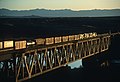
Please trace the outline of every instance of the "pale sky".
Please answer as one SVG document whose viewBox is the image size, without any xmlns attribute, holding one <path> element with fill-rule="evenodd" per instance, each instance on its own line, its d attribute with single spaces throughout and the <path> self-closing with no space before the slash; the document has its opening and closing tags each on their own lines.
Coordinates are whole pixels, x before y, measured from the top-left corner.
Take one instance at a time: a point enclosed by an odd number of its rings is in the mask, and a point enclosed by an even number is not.
<svg viewBox="0 0 120 82">
<path fill-rule="evenodd" d="M 6 8 L 14 10 L 23 10 L 34 9 L 39 8 L 39 9 L 43 8 L 48 9 L 65 9 L 80 10 L 95 9 L 111 9 L 120 8 L 120 0 L 0 0 L 0 8 Z"/>
</svg>

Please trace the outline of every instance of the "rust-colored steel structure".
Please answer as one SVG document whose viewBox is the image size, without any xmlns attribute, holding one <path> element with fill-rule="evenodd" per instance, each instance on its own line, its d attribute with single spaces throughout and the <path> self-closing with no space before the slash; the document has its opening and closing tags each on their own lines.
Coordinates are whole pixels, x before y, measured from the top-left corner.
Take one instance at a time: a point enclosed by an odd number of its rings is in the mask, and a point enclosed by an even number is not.
<svg viewBox="0 0 120 82">
<path fill-rule="evenodd" d="M 38 45 L 39 46 L 34 46 L 19 50 L 5 51 L 0 51 L 0 73 L 4 75 L 2 77 L 15 79 L 13 80 L 16 82 L 20 82 L 29 79 L 47 72 L 61 67 L 77 60 L 89 57 L 90 56 L 103 52 L 107 50 L 108 50 L 110 43 L 110 39 L 111 35 L 107 33 L 108 34 L 99 34 L 98 36 L 94 37 L 87 38 L 83 39 L 64 42 L 57 43 L 57 41 L 55 44 L 43 45 L 42 46 Z M 56 39 L 58 40 L 57 37 Z"/>
</svg>

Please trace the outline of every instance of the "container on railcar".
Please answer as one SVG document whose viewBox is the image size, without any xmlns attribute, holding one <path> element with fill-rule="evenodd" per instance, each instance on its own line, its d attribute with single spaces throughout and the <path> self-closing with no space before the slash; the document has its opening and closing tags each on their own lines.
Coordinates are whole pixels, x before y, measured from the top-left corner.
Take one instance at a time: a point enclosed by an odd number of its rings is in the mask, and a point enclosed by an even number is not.
<svg viewBox="0 0 120 82">
<path fill-rule="evenodd" d="M 79 40 L 80 39 L 79 34 L 77 35 L 75 35 L 75 40 Z"/>
<path fill-rule="evenodd" d="M 6 40 L 4 41 L 0 41 L 0 52 L 5 51 L 14 50 L 14 41 L 12 40 Z"/>
<path fill-rule="evenodd" d="M 45 44 L 47 45 L 54 44 L 54 37 L 49 37 L 51 38 L 45 38 L 45 42 L 47 42 Z"/>
<path fill-rule="evenodd" d="M 34 40 L 36 41 L 36 45 L 45 45 L 45 38 L 38 38 Z"/>
<path fill-rule="evenodd" d="M 67 42 L 69 37 L 67 36 L 62 36 L 62 42 Z"/>
<path fill-rule="evenodd" d="M 14 41 L 12 40 L 8 40 L 10 41 L 4 41 L 4 48 L 13 48 L 14 46 Z"/>
<path fill-rule="evenodd" d="M 84 38 L 89 38 L 89 33 L 84 33 Z"/>
<path fill-rule="evenodd" d="M 75 40 L 75 35 L 69 35 L 69 41 L 71 41 Z"/>
<path fill-rule="evenodd" d="M 3 42 L 0 42 L 0 49 L 4 48 L 3 47 Z"/>
<path fill-rule="evenodd" d="M 14 50 L 14 41 L 12 40 L 6 40 L 4 41 L 0 41 L 0 50 L 3 51 Z"/>
<path fill-rule="evenodd" d="M 93 37 L 96 37 L 97 35 L 97 33 L 95 32 L 93 32 Z"/>
<path fill-rule="evenodd" d="M 6 40 L 1 43 L 2 51 L 5 51 L 14 50 L 14 41 L 12 40 Z"/>
<path fill-rule="evenodd" d="M 16 41 L 15 42 L 15 50 L 24 49 L 27 47 L 27 43 L 26 40 L 18 40 Z"/>
<path fill-rule="evenodd" d="M 55 43 L 60 43 L 61 41 L 61 37 L 55 37 Z"/>
<path fill-rule="evenodd" d="M 89 33 L 89 36 L 90 38 L 93 37 L 93 33 Z"/>
<path fill-rule="evenodd" d="M 82 39 L 84 39 L 84 34 L 79 34 L 79 38 Z"/>
</svg>

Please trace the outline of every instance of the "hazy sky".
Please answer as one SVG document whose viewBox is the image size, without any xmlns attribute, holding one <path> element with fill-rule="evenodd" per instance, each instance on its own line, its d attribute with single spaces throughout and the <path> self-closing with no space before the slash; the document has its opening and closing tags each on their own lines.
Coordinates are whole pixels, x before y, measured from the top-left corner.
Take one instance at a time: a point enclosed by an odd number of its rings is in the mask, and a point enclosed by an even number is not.
<svg viewBox="0 0 120 82">
<path fill-rule="evenodd" d="M 76 10 L 91 9 L 107 9 L 120 8 L 120 0 L 0 0 L 0 8 L 1 8 L 16 9 L 14 10 L 19 9 L 17 10 L 31 9 L 40 8 L 51 9 L 71 9 Z"/>
</svg>

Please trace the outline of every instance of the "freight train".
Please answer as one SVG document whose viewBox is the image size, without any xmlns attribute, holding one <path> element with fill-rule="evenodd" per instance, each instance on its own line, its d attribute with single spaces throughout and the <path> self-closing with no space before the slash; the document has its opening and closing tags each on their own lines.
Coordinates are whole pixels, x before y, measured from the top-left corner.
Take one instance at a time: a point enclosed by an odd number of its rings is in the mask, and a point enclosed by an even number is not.
<svg viewBox="0 0 120 82">
<path fill-rule="evenodd" d="M 27 39 L 19 40 L 8 40 L 0 41 L 0 52 L 4 51 L 13 50 L 18 50 L 28 48 L 28 47 L 42 45 L 42 46 L 46 45 L 57 44 L 58 43 L 71 41 L 84 39 L 89 38 L 96 37 L 97 35 L 97 33 L 95 32 L 91 33 L 87 33 L 74 35 L 63 36 L 57 37 L 43 38 L 38 38 L 31 40 L 25 40 Z"/>
<path fill-rule="evenodd" d="M 35 39 L 34 43 L 36 43 L 34 45 L 47 45 L 59 43 L 64 42 L 71 41 L 84 39 L 89 38 L 96 37 L 97 35 L 97 33 L 95 32 L 91 33 L 87 33 L 74 35 L 64 36 L 57 37 L 43 38 L 39 38 Z M 34 44 L 30 44 L 32 45 Z"/>
</svg>

